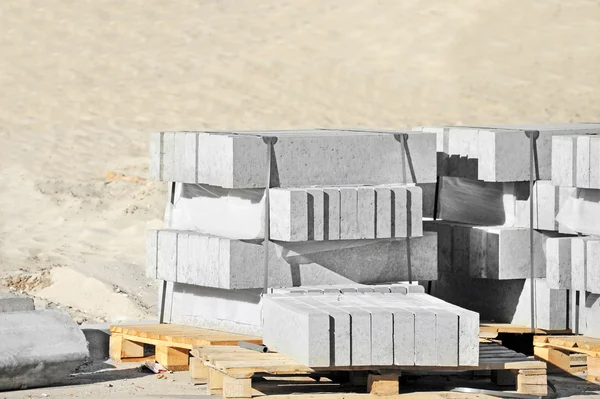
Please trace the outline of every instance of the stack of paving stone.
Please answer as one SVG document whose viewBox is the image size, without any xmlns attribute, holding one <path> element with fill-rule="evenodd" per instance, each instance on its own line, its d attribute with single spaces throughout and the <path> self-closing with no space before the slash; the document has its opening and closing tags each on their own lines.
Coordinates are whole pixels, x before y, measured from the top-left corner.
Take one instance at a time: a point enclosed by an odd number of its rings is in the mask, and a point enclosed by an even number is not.
<svg viewBox="0 0 600 399">
<path fill-rule="evenodd" d="M 383 366 L 457 366 L 478 365 L 479 327 L 479 315 L 425 294 L 422 286 L 405 284 L 371 285 L 346 284 L 335 286 L 319 286 L 284 289 L 274 289 L 264 297 L 263 312 L 264 325 L 263 340 L 270 349 L 283 353 L 299 362 L 313 367 L 378 365 Z"/>
<path fill-rule="evenodd" d="M 535 284 L 535 323 L 537 328 L 556 329 L 568 328 L 569 319 L 567 283 L 556 284 L 552 275 L 547 275 L 548 248 L 555 252 L 556 243 L 572 239 L 566 234 L 573 234 L 574 230 L 566 228 L 557 216 L 576 193 L 574 171 L 570 176 L 569 184 L 556 184 L 554 171 L 560 168 L 554 160 L 556 143 L 562 143 L 574 134 L 589 138 L 591 134 L 600 133 L 600 124 L 562 124 L 558 125 L 512 125 L 461 127 L 420 127 L 415 130 L 437 133 L 438 171 L 438 184 L 421 184 L 424 194 L 424 216 L 439 219 L 425 222 L 425 230 L 438 232 L 438 263 L 439 279 L 434 283 L 433 294 L 452 303 L 479 312 L 482 320 L 530 325 L 531 319 L 531 284 Z M 530 170 L 530 143 L 526 130 L 540 131 L 535 143 L 535 184 L 532 193 L 529 188 Z M 534 203 L 533 225 L 534 229 L 534 282 L 531 281 L 529 226 L 531 197 Z M 598 145 L 589 140 L 589 154 Z M 590 166 L 590 184 L 595 177 Z M 590 157 L 588 161 L 590 165 L 599 159 Z"/>
<path fill-rule="evenodd" d="M 434 232 L 423 233 L 421 189 L 414 182 L 432 183 L 436 181 L 436 134 L 424 132 L 393 132 L 309 130 L 305 131 L 239 132 L 162 132 L 151 135 L 150 178 L 170 183 L 165 229 L 148 231 L 147 276 L 167 282 L 164 297 L 164 321 L 251 334 L 261 334 L 261 294 L 264 283 L 264 230 L 266 192 L 269 198 L 268 286 L 273 287 L 290 287 L 314 284 L 377 283 L 412 280 L 435 280 L 437 276 L 437 238 Z M 268 179 L 272 188 L 266 190 Z"/>
<path fill-rule="evenodd" d="M 577 134 L 553 137 L 552 146 L 552 183 L 557 189 L 573 191 L 570 197 L 563 203 L 557 216 L 558 230 L 567 233 L 577 234 L 579 237 L 566 237 L 547 240 L 547 275 L 548 285 L 553 288 L 571 290 L 572 318 L 572 326 L 575 331 L 593 337 L 600 337 L 600 136 L 583 132 L 576 132 Z"/>
</svg>

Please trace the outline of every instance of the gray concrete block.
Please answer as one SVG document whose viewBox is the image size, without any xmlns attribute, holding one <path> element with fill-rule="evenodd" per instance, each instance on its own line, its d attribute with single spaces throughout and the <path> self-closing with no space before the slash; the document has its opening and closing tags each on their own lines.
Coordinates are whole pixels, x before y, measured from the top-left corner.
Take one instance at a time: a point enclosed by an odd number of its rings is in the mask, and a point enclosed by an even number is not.
<svg viewBox="0 0 600 399">
<path fill-rule="evenodd" d="M 558 186 L 575 187 L 577 178 L 576 173 L 577 149 L 577 136 L 567 135 L 569 136 L 556 136 L 552 138 L 552 181 L 553 185 Z"/>
<path fill-rule="evenodd" d="M 600 189 L 600 137 L 592 136 L 590 140 L 590 156 L 589 154 L 590 168 L 589 177 L 590 183 L 589 188 L 596 189 Z"/>
<path fill-rule="evenodd" d="M 376 305 L 364 301 L 364 297 L 369 295 L 343 295 L 340 299 L 342 303 L 346 301 L 351 304 L 370 313 L 371 319 L 371 356 L 370 365 L 391 365 L 394 363 L 393 348 L 393 315 L 388 311 L 380 308 L 380 304 Z"/>
<path fill-rule="evenodd" d="M 148 278 L 155 279 L 157 278 L 158 254 L 158 230 L 148 230 L 146 237 L 146 275 Z"/>
<path fill-rule="evenodd" d="M 376 206 L 375 191 L 373 187 L 358 187 L 357 190 L 358 197 L 357 208 L 358 234 L 357 239 L 373 239 L 377 238 L 375 234 L 376 226 Z M 391 213 L 390 218 L 391 220 Z"/>
<path fill-rule="evenodd" d="M 177 175 L 176 167 L 175 150 L 176 149 L 175 142 L 175 133 L 171 132 L 163 132 L 161 155 L 162 159 L 162 170 L 161 179 L 164 181 L 170 181 L 168 182 L 176 181 Z"/>
<path fill-rule="evenodd" d="M 590 187 L 590 150 L 591 136 L 578 136 L 575 143 L 576 147 L 575 154 L 576 154 L 575 163 L 575 186 L 587 188 Z"/>
<path fill-rule="evenodd" d="M 275 189 L 270 191 L 270 224 L 271 228 L 270 235 L 271 239 L 285 241 L 307 241 L 309 224 L 308 221 L 309 212 L 308 207 L 308 194 L 306 190 L 300 189 Z"/>
<path fill-rule="evenodd" d="M 26 297 L 22 296 L 18 296 L 14 294 L 10 293 L 4 293 L 0 292 L 0 313 L 7 312 L 14 312 L 31 311 L 35 310 L 34 302 L 33 298 Z"/>
<path fill-rule="evenodd" d="M 356 239 L 359 235 L 359 229 L 358 220 L 359 216 L 358 211 L 358 189 L 340 189 L 340 239 Z"/>
<path fill-rule="evenodd" d="M 312 240 L 322 241 L 327 239 L 325 228 L 332 222 L 329 219 L 329 213 L 325 212 L 326 208 L 325 203 L 325 191 L 322 189 L 307 189 L 308 211 L 308 235 L 307 240 L 311 241 Z M 333 222 L 338 223 L 339 218 Z"/>
<path fill-rule="evenodd" d="M 582 326 L 580 333 L 588 337 L 596 338 L 600 338 L 600 295 L 596 293 L 586 293 L 585 298 L 583 312 L 583 319 Z"/>
<path fill-rule="evenodd" d="M 261 307 L 261 289 L 241 290 L 228 290 L 177 283 L 169 283 L 167 290 L 167 311 L 165 322 L 187 325 L 216 330 L 256 336 L 262 336 Z"/>
<path fill-rule="evenodd" d="M 371 364 L 371 314 L 363 309 L 357 308 L 350 303 L 338 301 L 343 296 L 323 295 L 314 298 L 330 306 L 334 306 L 341 311 L 346 312 L 350 315 L 351 323 L 351 364 L 357 366 L 365 366 Z"/>
<path fill-rule="evenodd" d="M 571 239 L 571 287 L 573 290 L 586 291 L 587 273 L 587 243 L 590 238 L 586 237 L 576 237 Z"/>
<path fill-rule="evenodd" d="M 333 366 L 349 366 L 352 364 L 351 359 L 351 317 L 349 313 L 321 301 L 317 298 L 311 296 L 301 298 L 302 302 L 312 307 L 327 313 L 330 318 L 330 324 L 329 328 L 330 334 L 330 364 Z"/>
<path fill-rule="evenodd" d="M 458 365 L 469 365 L 473 366 L 479 364 L 479 329 L 480 321 L 478 312 L 471 311 L 441 300 L 430 295 L 421 295 L 420 299 L 442 306 L 446 310 L 454 312 L 458 315 L 459 326 L 458 345 Z"/>
<path fill-rule="evenodd" d="M 195 183 L 198 175 L 197 169 L 198 165 L 197 161 L 198 147 L 198 133 L 192 132 L 180 133 L 183 137 L 183 149 L 179 151 L 184 154 L 180 163 L 182 170 L 181 177 L 182 181 L 186 181 Z"/>
<path fill-rule="evenodd" d="M 292 243 L 272 243 L 269 247 L 269 286 L 291 286 L 321 284 L 360 283 L 372 283 L 408 280 L 407 244 L 405 239 L 393 240 L 366 240 L 351 242 L 342 241 L 334 242 L 327 241 Z M 177 231 L 161 230 L 159 234 L 158 269 L 158 278 L 188 284 L 203 281 L 202 285 L 231 289 L 258 288 L 262 287 L 264 270 L 263 263 L 264 250 L 261 242 L 232 240 L 215 237 L 208 237 L 208 246 L 206 255 L 200 258 L 196 255 L 187 256 L 195 262 L 203 260 L 201 264 L 178 269 L 186 271 L 184 275 L 177 275 Z M 412 273 L 413 281 L 437 279 L 436 248 L 437 239 L 434 233 L 428 233 L 422 237 L 410 239 Z M 188 248 L 188 253 L 202 253 L 202 249 Z M 196 233 L 180 232 L 191 236 Z"/>
<path fill-rule="evenodd" d="M 409 227 L 408 208 L 409 204 L 408 199 L 408 191 L 403 187 L 392 187 L 393 211 L 394 219 L 392 227 L 392 237 L 407 237 L 410 231 L 408 228 Z"/>
<path fill-rule="evenodd" d="M 569 289 L 572 287 L 571 276 L 571 237 L 563 238 L 548 238 L 546 242 L 546 278 L 549 289 Z"/>
<path fill-rule="evenodd" d="M 178 232 L 170 230 L 158 230 L 157 272 L 156 273 L 158 279 L 172 281 L 177 281 L 177 246 Z"/>
<path fill-rule="evenodd" d="M 586 289 L 590 292 L 596 294 L 600 294 L 600 241 L 594 241 L 588 241 L 587 246 L 587 276 Z"/>
<path fill-rule="evenodd" d="M 495 280 L 471 278 L 467 276 L 450 273 L 440 274 L 440 279 L 433 283 L 432 295 L 443 300 L 472 311 L 478 312 L 482 321 L 490 322 L 529 325 L 531 317 L 530 306 L 530 279 L 506 280 Z M 536 310 L 535 319 L 537 328 L 560 330 L 567 328 L 567 315 L 568 315 L 566 290 L 555 290 L 548 288 L 545 279 L 535 279 L 535 294 Z"/>
<path fill-rule="evenodd" d="M 401 144 L 395 140 L 393 134 L 398 132 L 375 132 L 310 130 L 306 131 L 238 132 L 200 133 L 198 149 L 198 182 L 229 188 L 264 188 L 266 171 L 265 158 L 267 147 L 260 136 L 277 136 L 279 141 L 274 145 L 274 173 L 279 186 L 288 187 L 366 184 L 366 185 L 399 183 L 404 175 L 410 175 Z M 410 153 L 418 182 L 434 182 L 436 170 L 435 135 L 421 132 L 408 132 Z M 165 146 L 164 159 L 171 157 L 174 151 Z M 381 164 L 398 166 L 393 168 L 380 168 Z"/>
<path fill-rule="evenodd" d="M 336 240 L 340 239 L 340 227 L 341 205 L 341 199 L 339 190 L 334 188 L 323 188 L 325 205 L 324 214 L 326 215 L 324 228 L 325 236 L 325 240 Z"/>
<path fill-rule="evenodd" d="M 318 309 L 307 306 L 298 301 L 293 297 L 277 297 L 266 294 L 263 298 L 263 343 L 273 350 L 284 354 L 304 365 L 315 367 L 326 367 L 330 365 L 330 318 L 328 314 Z"/>
<path fill-rule="evenodd" d="M 41 310 L 36 311 L 0 313 L 0 335 L 2 339 L 0 344 L 2 355 L 0 359 L 0 390 L 13 390 L 46 386 L 65 381 L 71 373 L 85 361 L 89 355 L 86 339 L 76 323 L 72 321 L 68 314 L 55 310 Z"/>
<path fill-rule="evenodd" d="M 392 190 L 388 187 L 374 187 L 375 194 L 376 206 L 376 238 L 392 238 L 392 224 L 395 220 L 391 218 L 392 212 Z"/>
<path fill-rule="evenodd" d="M 110 342 L 110 324 L 87 324 L 80 327 L 88 344 L 90 358 L 96 360 L 107 360 L 110 356 L 109 352 Z"/>
</svg>

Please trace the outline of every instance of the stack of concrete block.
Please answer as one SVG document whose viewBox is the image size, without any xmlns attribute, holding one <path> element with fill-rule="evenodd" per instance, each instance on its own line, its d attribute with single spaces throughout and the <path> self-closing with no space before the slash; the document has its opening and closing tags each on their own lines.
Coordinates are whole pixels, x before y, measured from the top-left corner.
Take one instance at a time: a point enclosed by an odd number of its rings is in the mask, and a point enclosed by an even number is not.
<svg viewBox="0 0 600 399">
<path fill-rule="evenodd" d="M 210 201 L 221 214 L 227 214 L 230 198 L 241 198 L 251 189 L 253 198 L 245 204 L 258 217 L 252 218 L 251 237 L 235 235 L 236 225 L 235 219 L 192 223 L 184 230 L 168 227 L 186 225 L 167 212 L 165 229 L 147 232 L 147 273 L 150 278 L 166 281 L 164 320 L 237 332 L 261 334 L 259 293 L 264 283 L 264 237 L 258 224 L 264 220 L 264 199 L 268 170 L 273 188 L 269 189 L 270 246 L 267 256 L 269 286 L 304 286 L 308 284 L 371 283 L 409 280 L 435 280 L 437 276 L 437 239 L 434 233 L 422 233 L 422 194 L 415 182 L 433 183 L 436 179 L 436 137 L 433 133 L 308 130 L 304 131 L 241 132 L 164 132 L 151 135 L 151 178 L 170 182 L 169 199 L 170 209 L 177 208 L 177 191 L 186 190 L 186 184 L 228 192 L 229 198 L 214 196 Z M 208 202 L 198 201 L 187 210 L 208 215 Z M 276 142 L 271 147 L 265 142 L 267 137 L 276 137 Z M 270 152 L 271 165 L 267 165 L 267 157 Z"/>
<path fill-rule="evenodd" d="M 586 132 L 576 132 L 577 134 L 552 137 L 552 184 L 559 189 L 573 190 L 575 192 L 561 205 L 557 218 L 560 231 L 578 234 L 578 237 L 565 238 L 548 240 L 547 245 L 548 260 L 547 265 L 547 276 L 549 287 L 571 290 L 572 295 L 571 299 L 572 327 L 575 331 L 593 337 L 600 337 L 600 302 L 597 298 L 600 294 L 600 136 Z"/>
<path fill-rule="evenodd" d="M 567 288 L 563 282 L 556 285 L 553 274 L 547 277 L 549 263 L 553 262 L 547 250 L 562 240 L 568 240 L 575 231 L 557 219 L 563 207 L 578 194 L 573 186 L 554 184 L 553 167 L 553 140 L 563 140 L 573 134 L 582 135 L 600 133 L 600 124 L 561 124 L 557 125 L 512 125 L 461 127 L 421 127 L 414 130 L 435 132 L 438 136 L 438 183 L 420 185 L 423 189 L 424 216 L 440 219 L 426 223 L 424 230 L 438 233 L 438 261 L 439 279 L 434 283 L 433 294 L 443 299 L 479 312 L 484 319 L 519 324 L 530 324 L 531 314 L 530 306 L 531 284 L 535 284 L 535 327 L 551 329 L 567 329 L 569 320 Z M 530 172 L 530 144 L 527 129 L 540 132 L 535 141 L 535 163 L 536 181 L 532 193 L 529 186 Z M 531 279 L 529 224 L 531 215 L 533 219 L 534 237 L 533 283 Z M 530 202 L 533 198 L 534 209 L 530 215 Z"/>
<path fill-rule="evenodd" d="M 478 365 L 479 315 L 425 294 L 423 287 L 398 284 L 370 286 L 357 285 L 321 286 L 274 290 L 264 297 L 263 312 L 264 331 L 263 340 L 268 347 L 282 353 L 303 364 L 315 367 L 340 366 L 396 365 L 445 366 Z"/>
</svg>

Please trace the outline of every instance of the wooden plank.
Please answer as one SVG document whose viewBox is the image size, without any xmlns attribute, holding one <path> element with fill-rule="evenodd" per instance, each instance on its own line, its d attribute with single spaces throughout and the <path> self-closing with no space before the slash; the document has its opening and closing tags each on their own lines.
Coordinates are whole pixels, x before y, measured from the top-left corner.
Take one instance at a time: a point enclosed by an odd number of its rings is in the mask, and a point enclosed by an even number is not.
<svg viewBox="0 0 600 399">
<path fill-rule="evenodd" d="M 185 371 L 189 369 L 189 351 L 185 349 L 167 346 L 156 346 L 155 351 L 155 358 L 157 362 L 169 370 L 174 371 Z"/>
<path fill-rule="evenodd" d="M 467 399 L 471 398 L 476 399 L 497 399 L 497 397 L 481 394 L 475 394 L 452 392 L 439 392 L 415 392 L 386 396 L 386 399 Z M 369 394 L 347 393 L 320 393 L 316 394 L 296 394 L 274 395 L 269 395 L 267 399 L 370 399 L 381 398 L 377 396 Z"/>
<path fill-rule="evenodd" d="M 367 382 L 367 391 L 372 394 L 378 396 L 384 396 L 395 395 L 399 393 L 399 374 L 385 374 L 381 375 L 377 374 L 369 374 Z"/>
<path fill-rule="evenodd" d="M 534 355 L 538 358 L 542 359 L 556 367 L 567 372 L 572 373 L 577 373 L 586 370 L 586 366 L 572 366 L 572 357 L 567 353 L 558 349 L 550 347 L 544 347 L 534 346 Z"/>
<path fill-rule="evenodd" d="M 240 379 L 231 377 L 227 375 L 222 375 L 222 394 L 224 399 L 240 398 L 244 399 L 248 399 L 252 397 L 251 378 L 244 378 Z"/>
<path fill-rule="evenodd" d="M 600 357 L 600 352 L 586 350 L 578 347 L 566 346 L 557 345 L 557 344 L 537 342 L 534 341 L 534 347 L 549 347 L 557 349 L 561 349 L 566 351 L 570 351 L 580 353 L 582 353 L 592 357 Z"/>
<path fill-rule="evenodd" d="M 547 377 L 545 374 L 541 375 L 529 375 L 519 372 L 517 375 L 517 392 L 525 394 L 544 396 L 548 395 L 547 384 Z"/>
<path fill-rule="evenodd" d="M 532 332 L 531 327 L 523 325 L 517 325 L 501 323 L 480 323 L 480 336 L 482 336 L 481 334 L 488 335 L 492 335 L 495 333 L 509 333 L 528 334 Z M 572 332 L 568 329 L 562 330 L 550 330 L 535 328 L 535 334 L 566 334 Z M 495 336 L 490 337 L 495 339 Z"/>
<path fill-rule="evenodd" d="M 588 356 L 587 359 L 587 368 L 588 376 L 592 376 L 595 377 L 600 378 L 600 358 L 596 357 L 592 357 Z"/>
</svg>

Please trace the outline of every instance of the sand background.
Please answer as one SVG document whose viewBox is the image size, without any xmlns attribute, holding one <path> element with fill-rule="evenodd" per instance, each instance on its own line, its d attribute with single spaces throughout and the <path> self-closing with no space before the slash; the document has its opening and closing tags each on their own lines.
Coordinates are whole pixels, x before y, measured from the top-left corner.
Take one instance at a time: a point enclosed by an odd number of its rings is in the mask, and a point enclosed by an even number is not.
<svg viewBox="0 0 600 399">
<path fill-rule="evenodd" d="M 160 225 L 166 196 L 164 183 L 104 179 L 109 172 L 146 177 L 148 161 L 148 133 L 157 130 L 200 129 L 267 129 L 313 127 L 341 127 L 400 128 L 422 124 L 445 124 L 600 121 L 600 2 L 596 0 L 492 0 L 418 1 L 366 0 L 242 1 L 86 0 L 0 1 L 0 286 L 34 295 L 39 303 L 67 308 L 78 320 L 112 320 L 150 317 L 155 314 L 156 284 L 144 278 L 144 231 Z"/>
</svg>

